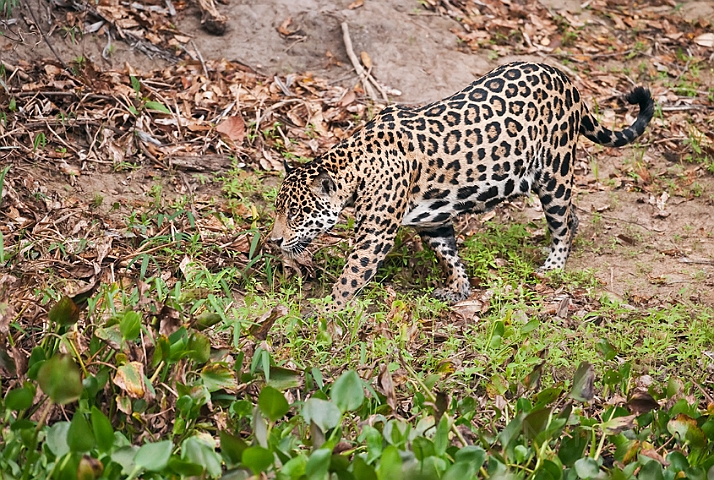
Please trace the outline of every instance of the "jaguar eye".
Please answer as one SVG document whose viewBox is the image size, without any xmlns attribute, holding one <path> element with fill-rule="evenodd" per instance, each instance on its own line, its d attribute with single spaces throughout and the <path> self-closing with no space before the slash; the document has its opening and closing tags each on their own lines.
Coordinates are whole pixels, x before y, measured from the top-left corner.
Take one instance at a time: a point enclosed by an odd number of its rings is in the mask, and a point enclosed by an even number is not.
<svg viewBox="0 0 714 480">
<path fill-rule="evenodd" d="M 291 207 L 288 212 L 288 217 L 291 219 L 295 218 L 299 213 L 299 209 L 296 207 Z"/>
</svg>

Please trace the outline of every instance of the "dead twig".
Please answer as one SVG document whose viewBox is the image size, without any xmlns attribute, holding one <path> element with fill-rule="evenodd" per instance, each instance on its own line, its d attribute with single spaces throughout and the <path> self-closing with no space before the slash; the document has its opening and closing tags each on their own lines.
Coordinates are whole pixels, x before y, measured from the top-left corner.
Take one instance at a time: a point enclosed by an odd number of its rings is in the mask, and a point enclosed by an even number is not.
<svg viewBox="0 0 714 480">
<path fill-rule="evenodd" d="M 586 57 L 590 59 L 599 59 L 616 57 L 619 58 L 625 57 L 630 54 L 634 52 L 634 49 L 629 49 L 621 52 L 607 53 L 579 53 L 575 54 L 571 53 L 551 53 L 550 55 L 560 58 L 566 58 L 569 60 L 576 62 L 583 62 L 576 57 Z"/>
<path fill-rule="evenodd" d="M 647 230 L 656 232 L 657 230 L 637 222 L 625 219 L 607 215 L 600 213 L 598 217 L 608 220 L 627 223 L 638 226 L 642 228 Z M 588 210 L 581 207 L 575 206 L 576 210 L 583 213 L 587 215 L 592 215 L 592 212 Z"/>
<path fill-rule="evenodd" d="M 379 90 L 384 101 L 388 103 L 388 98 L 386 93 L 383 88 L 376 81 L 367 70 L 363 67 L 353 49 L 352 42 L 349 33 L 349 28 L 346 22 L 342 22 L 341 26 L 343 33 L 343 40 L 347 54 L 356 72 L 359 76 L 365 90 L 365 91 L 373 102 L 377 103 L 377 94 L 375 90 L 375 86 Z"/>
<path fill-rule="evenodd" d="M 359 76 L 365 91 L 374 103 L 377 99 L 376 92 L 371 84 L 367 79 L 365 70 L 353 49 L 352 42 L 349 33 L 349 28 L 346 22 L 342 22 L 341 26 L 343 33 L 343 40 L 347 54 L 355 70 Z"/>
<path fill-rule="evenodd" d="M 710 109 L 714 109 L 714 106 L 711 106 L 699 104 L 692 104 L 690 105 L 666 105 L 660 107 L 662 111 L 686 111 L 691 110 Z"/>
<path fill-rule="evenodd" d="M 14 90 L 9 92 L 18 97 L 25 97 L 29 96 L 31 97 L 39 95 L 50 96 L 74 96 L 80 98 L 79 94 L 73 91 L 36 91 L 20 92 L 22 91 L 15 92 Z M 107 97 L 108 99 L 112 97 Z"/>
<path fill-rule="evenodd" d="M 58 61 L 68 73 L 73 74 L 70 68 L 59 55 L 56 51 L 51 43 L 50 43 L 36 18 L 33 10 L 30 6 L 27 1 L 23 1 L 23 4 L 28 11 L 29 11 L 34 23 L 40 34 L 43 40 L 47 45 L 50 50 Z"/>
<path fill-rule="evenodd" d="M 30 121 L 25 124 L 24 127 L 30 130 L 41 128 L 49 125 L 54 126 L 61 126 L 65 128 L 74 128 L 84 126 L 91 126 L 109 129 L 116 133 L 123 134 L 129 133 L 128 132 L 117 127 L 103 124 L 95 120 L 75 119 L 65 120 L 48 118 L 40 121 Z"/>
<path fill-rule="evenodd" d="M 291 98 L 273 104 L 260 114 L 258 110 L 256 110 L 256 123 L 255 130 L 259 132 L 261 122 L 272 112 L 276 110 L 286 104 L 293 103 L 305 103 L 304 99 L 296 98 Z"/>
<path fill-rule="evenodd" d="M 683 257 L 679 259 L 680 264 L 681 263 L 693 264 L 708 265 L 714 265 L 714 260 L 702 259 L 695 259 L 687 257 Z"/>
<path fill-rule="evenodd" d="M 183 138 L 182 126 L 181 119 L 182 121 L 181 113 L 174 100 L 175 111 L 170 108 L 170 104 L 166 97 L 161 94 L 159 90 L 155 89 L 148 85 L 148 82 L 141 80 L 140 83 L 155 95 L 171 113 L 172 116 L 176 123 L 176 131 L 179 138 Z M 205 71 L 205 64 L 204 69 Z"/>
<path fill-rule="evenodd" d="M 62 139 L 62 137 L 58 135 L 58 133 L 52 128 L 48 122 L 45 122 L 45 126 L 55 137 L 55 139 L 63 145 L 69 150 L 70 150 L 76 154 L 77 156 L 81 158 L 80 152 L 75 148 Z"/>
<path fill-rule="evenodd" d="M 285 52 L 287 52 L 299 43 L 306 41 L 307 37 L 303 36 L 302 36 L 300 37 L 299 37 L 285 49 Z"/>
<path fill-rule="evenodd" d="M 208 79 L 208 71 L 203 57 L 200 51 L 195 43 L 193 39 L 192 38 L 191 43 L 191 44 L 195 51 L 196 55 L 201 63 L 203 70 L 204 74 Z"/>
</svg>

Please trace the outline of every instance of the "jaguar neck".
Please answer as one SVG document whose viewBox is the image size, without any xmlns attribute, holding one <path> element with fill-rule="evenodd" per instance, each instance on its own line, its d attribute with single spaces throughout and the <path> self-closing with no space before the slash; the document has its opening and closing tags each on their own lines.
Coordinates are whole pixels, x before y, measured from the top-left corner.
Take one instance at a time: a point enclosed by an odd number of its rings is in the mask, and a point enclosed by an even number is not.
<svg viewBox="0 0 714 480">
<path fill-rule="evenodd" d="M 327 171 L 334 182 L 336 187 L 333 204 L 340 207 L 340 209 L 353 205 L 358 185 L 358 180 L 353 169 L 344 168 L 338 169 L 334 169 L 329 165 L 324 165 L 325 170 Z"/>
</svg>

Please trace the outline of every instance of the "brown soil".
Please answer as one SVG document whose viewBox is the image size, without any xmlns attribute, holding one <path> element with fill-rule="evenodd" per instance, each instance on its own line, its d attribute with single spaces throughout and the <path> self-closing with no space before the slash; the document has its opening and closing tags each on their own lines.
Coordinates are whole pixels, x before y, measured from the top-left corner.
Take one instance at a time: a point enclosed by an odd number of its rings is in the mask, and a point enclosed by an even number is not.
<svg viewBox="0 0 714 480">
<path fill-rule="evenodd" d="M 356 52 L 367 51 L 374 64 L 373 74 L 384 84 L 402 92 L 399 102 L 424 102 L 438 99 L 463 87 L 494 65 L 511 59 L 488 60 L 484 54 L 464 53 L 450 30 L 460 28 L 456 21 L 424 12 L 414 0 L 366 0 L 363 7 L 349 10 L 350 0 L 275 0 L 257 5 L 252 0 L 239 0 L 219 7 L 229 18 L 229 30 L 224 37 L 214 37 L 201 30 L 198 13 L 194 6 L 180 13 L 176 21 L 179 30 L 193 35 L 197 48 L 206 59 L 222 57 L 249 65 L 262 74 L 283 76 L 295 72 L 310 71 L 333 82 L 353 86 L 357 80 L 344 50 L 340 22 L 347 20 Z M 695 193 L 669 198 L 663 211 L 655 205 L 659 196 L 635 192 L 625 184 L 607 182 L 631 151 L 613 158 L 602 152 L 597 154 L 599 169 L 597 180 L 590 166 L 580 172 L 578 202 L 581 231 L 568 270 L 592 269 L 603 285 L 603 292 L 636 304 L 647 305 L 663 301 L 682 301 L 714 305 L 714 219 L 712 215 L 714 180 L 711 175 L 690 165 L 673 165 L 652 148 L 648 152 L 647 169 L 654 175 L 674 169 L 700 186 Z M 74 197 L 88 205 L 99 191 L 105 198 L 104 205 L 112 205 L 116 199 L 147 199 L 148 179 L 159 177 L 177 193 L 199 187 L 178 175 L 168 175 L 148 166 L 127 174 L 100 170 L 82 176 L 82 182 L 70 185 L 66 176 L 47 166 L 24 162 L 11 171 L 11 175 L 18 175 L 64 197 Z M 101 55 L 106 39 L 86 34 L 75 44 L 57 31 L 49 38 L 57 54 L 67 63 L 81 55 L 104 68 L 123 68 L 126 63 L 139 70 L 160 66 L 165 60 L 152 60 L 115 40 L 115 50 L 107 62 Z M 33 17 L 21 8 L 20 21 L 0 37 L 0 56 L 10 64 L 55 57 L 28 23 Z M 711 2 L 688 2 L 683 9 L 687 14 L 711 17 Z M 288 17 L 292 17 L 291 30 L 300 29 L 299 35 L 283 38 L 276 29 Z M 47 26 L 47 5 L 42 1 L 43 9 L 34 4 L 34 17 L 40 25 Z M 580 2 L 549 0 L 551 7 L 578 10 Z M 522 214 L 529 219 L 542 218 L 540 212 L 530 207 Z"/>
</svg>

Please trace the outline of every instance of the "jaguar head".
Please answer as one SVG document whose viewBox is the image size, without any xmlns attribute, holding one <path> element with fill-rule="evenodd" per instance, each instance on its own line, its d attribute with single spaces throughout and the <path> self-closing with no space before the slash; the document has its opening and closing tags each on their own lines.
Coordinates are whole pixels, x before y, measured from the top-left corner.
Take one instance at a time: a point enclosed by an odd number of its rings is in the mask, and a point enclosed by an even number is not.
<svg viewBox="0 0 714 480">
<path fill-rule="evenodd" d="M 296 256 L 303 252 L 313 239 L 320 234 L 332 228 L 337 222 L 340 212 L 340 207 L 336 199 L 337 187 L 334 180 L 326 170 L 313 164 L 306 164 L 292 169 L 285 163 L 286 176 L 277 196 L 275 204 L 276 210 L 276 217 L 269 240 L 279 247 L 289 256 Z"/>
</svg>

